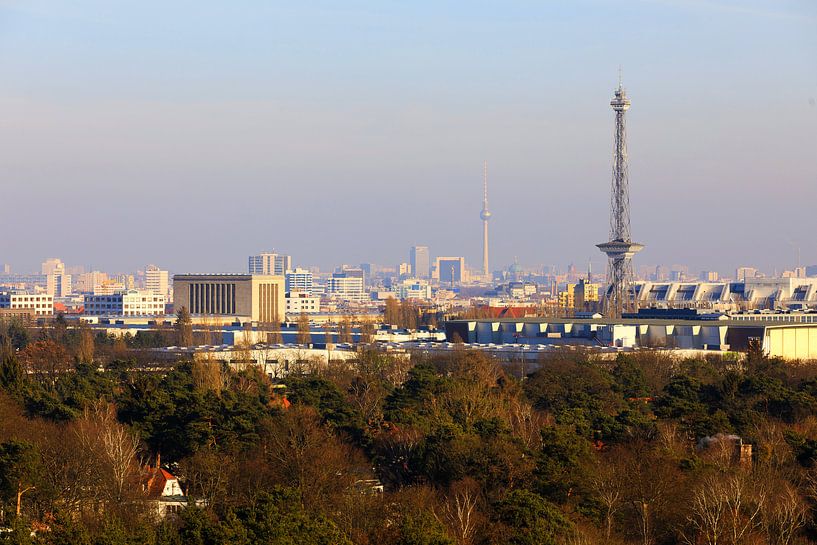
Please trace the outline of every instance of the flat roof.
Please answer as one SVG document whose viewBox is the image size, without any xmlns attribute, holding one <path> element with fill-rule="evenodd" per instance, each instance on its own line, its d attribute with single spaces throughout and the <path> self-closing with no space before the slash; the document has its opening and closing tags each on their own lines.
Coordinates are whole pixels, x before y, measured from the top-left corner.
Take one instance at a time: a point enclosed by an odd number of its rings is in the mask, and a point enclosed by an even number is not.
<svg viewBox="0 0 817 545">
<path fill-rule="evenodd" d="M 525 318 L 500 318 L 492 319 L 488 318 L 447 320 L 446 323 L 468 323 L 472 322 L 483 323 L 531 323 L 546 324 L 544 323 L 603 325 L 630 325 L 634 326 L 643 325 L 706 326 L 713 327 L 717 326 L 740 327 L 796 326 L 806 326 L 817 327 L 817 323 L 800 322 L 781 320 L 760 319 L 756 320 L 734 320 L 730 319 L 720 320 L 699 320 L 651 318 L 641 319 L 633 318 L 611 319 L 567 318 L 527 317 Z"/>
</svg>

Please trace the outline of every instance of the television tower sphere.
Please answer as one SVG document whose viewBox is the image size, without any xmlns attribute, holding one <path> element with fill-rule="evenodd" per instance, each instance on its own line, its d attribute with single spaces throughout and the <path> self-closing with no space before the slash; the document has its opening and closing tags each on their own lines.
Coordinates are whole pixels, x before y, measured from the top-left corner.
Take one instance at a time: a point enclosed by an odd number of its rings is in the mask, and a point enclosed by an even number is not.
<svg viewBox="0 0 817 545">
<path fill-rule="evenodd" d="M 489 246 L 488 221 L 492 216 L 492 215 L 488 208 L 487 181 L 487 160 L 483 164 L 483 204 L 480 216 L 483 226 L 483 256 L 482 271 L 485 276 L 489 275 Z"/>
</svg>

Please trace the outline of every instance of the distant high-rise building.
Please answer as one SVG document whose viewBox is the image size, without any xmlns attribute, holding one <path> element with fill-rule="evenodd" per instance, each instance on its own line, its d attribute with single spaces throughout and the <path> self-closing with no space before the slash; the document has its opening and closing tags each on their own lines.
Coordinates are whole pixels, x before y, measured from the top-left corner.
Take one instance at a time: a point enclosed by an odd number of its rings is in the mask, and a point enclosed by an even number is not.
<svg viewBox="0 0 817 545">
<path fill-rule="evenodd" d="M 372 273 L 375 268 L 375 266 L 371 263 L 361 263 L 359 267 L 364 273 L 365 278 L 372 278 Z"/>
<path fill-rule="evenodd" d="M 313 273 L 307 269 L 297 268 L 296 269 L 287 271 L 285 275 L 285 288 L 286 292 L 296 291 L 310 293 L 313 291 Z"/>
<path fill-rule="evenodd" d="M 108 280 L 108 276 L 106 273 L 99 271 L 93 271 L 91 272 L 85 273 L 78 275 L 74 284 L 75 290 L 81 293 L 96 293 L 100 286 L 104 285 Z"/>
<path fill-rule="evenodd" d="M 11 274 L 11 265 L 7 264 L 3 264 L 2 269 L 3 274 Z"/>
<path fill-rule="evenodd" d="M 740 282 L 744 282 L 748 279 L 755 278 L 758 274 L 758 270 L 753 267 L 738 267 L 736 270 L 736 280 Z"/>
<path fill-rule="evenodd" d="M 338 271 L 346 275 L 346 277 L 353 278 L 359 278 L 361 281 L 363 286 L 365 287 L 367 283 L 366 280 L 366 276 L 365 271 L 361 268 L 344 266 Z"/>
<path fill-rule="evenodd" d="M 400 263 L 397 267 L 397 272 L 398 276 L 403 277 L 407 277 L 412 275 L 412 266 L 408 263 Z"/>
<path fill-rule="evenodd" d="M 599 301 L 599 285 L 581 278 L 574 288 L 574 307 L 578 310 L 591 310 Z"/>
<path fill-rule="evenodd" d="M 699 277 L 701 281 L 708 282 L 717 282 L 719 278 L 719 273 L 716 271 L 706 271 L 701 271 L 701 272 Z"/>
<path fill-rule="evenodd" d="M 364 290 L 364 280 L 362 275 L 357 275 L 353 270 L 344 270 L 346 271 L 333 273 L 327 282 L 327 294 L 334 298 L 349 301 L 360 301 L 366 298 L 366 294 Z"/>
<path fill-rule="evenodd" d="M 72 293 L 72 276 L 68 274 L 61 274 L 55 273 L 47 276 L 46 292 L 56 298 L 63 297 L 69 297 Z"/>
<path fill-rule="evenodd" d="M 71 276 L 66 274 L 65 265 L 59 258 L 49 258 L 41 264 L 41 274 L 46 275 L 46 292 L 53 297 L 64 297 L 71 294 Z"/>
<path fill-rule="evenodd" d="M 428 246 L 413 246 L 410 250 L 409 261 L 411 268 L 411 274 L 418 278 L 430 278 L 430 256 Z"/>
<path fill-rule="evenodd" d="M 263 275 L 285 275 L 286 271 L 292 269 L 291 256 L 277 253 L 263 253 L 248 257 L 248 271 L 250 274 Z"/>
<path fill-rule="evenodd" d="M 63 262 L 58 258 L 47 258 L 41 265 L 41 274 L 45 275 L 56 274 L 61 274 L 65 272 L 65 266 Z"/>
<path fill-rule="evenodd" d="M 169 272 L 154 265 L 148 265 L 145 270 L 145 289 L 153 292 L 158 295 L 168 296 L 170 284 L 169 281 Z"/>
<path fill-rule="evenodd" d="M 655 269 L 653 280 L 656 281 L 666 281 L 669 277 L 669 270 L 666 266 L 658 265 Z"/>
<path fill-rule="evenodd" d="M 817 276 L 817 265 L 809 265 L 811 266 L 806 266 L 806 276 L 808 277 L 812 277 Z"/>
<path fill-rule="evenodd" d="M 465 273 L 465 261 L 463 257 L 438 257 L 436 260 L 435 275 L 441 285 L 452 285 L 462 283 Z"/>
</svg>

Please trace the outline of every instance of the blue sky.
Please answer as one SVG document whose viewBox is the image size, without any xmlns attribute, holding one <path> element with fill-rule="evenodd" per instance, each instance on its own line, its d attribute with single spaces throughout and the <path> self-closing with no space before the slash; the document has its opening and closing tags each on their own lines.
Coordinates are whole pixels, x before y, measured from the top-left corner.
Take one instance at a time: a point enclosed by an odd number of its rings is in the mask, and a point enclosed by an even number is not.
<svg viewBox="0 0 817 545">
<path fill-rule="evenodd" d="M 609 101 L 620 65 L 633 105 L 629 117 L 633 237 L 647 245 L 637 264 L 688 264 L 691 268 L 729 271 L 745 263 L 770 270 L 793 265 L 797 245 L 805 263 L 817 263 L 814 210 L 817 188 L 817 4 L 810 0 L 661 0 L 329 2 L 103 1 L 52 2 L 0 0 L 0 166 L 5 206 L 0 221 L 0 259 L 25 272 L 49 256 L 109 270 L 130 270 L 152 261 L 176 271 L 242 270 L 248 253 L 273 248 L 292 254 L 298 264 L 393 263 L 406 260 L 410 244 L 428 244 L 435 255 L 463 255 L 474 265 L 479 259 L 482 160 L 489 161 L 492 263 L 555 264 L 604 262 L 593 245 L 607 238 L 612 119 Z"/>
</svg>

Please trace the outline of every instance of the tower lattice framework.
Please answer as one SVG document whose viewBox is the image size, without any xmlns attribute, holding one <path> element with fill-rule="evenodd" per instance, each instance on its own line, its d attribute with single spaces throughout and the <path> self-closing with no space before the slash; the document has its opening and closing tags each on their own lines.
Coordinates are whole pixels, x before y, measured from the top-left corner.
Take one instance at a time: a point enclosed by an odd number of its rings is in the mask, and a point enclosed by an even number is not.
<svg viewBox="0 0 817 545">
<path fill-rule="evenodd" d="M 630 230 L 630 212 L 627 145 L 626 140 L 626 113 L 631 103 L 620 83 L 610 104 L 615 112 L 615 129 L 613 163 L 611 196 L 610 237 L 608 242 L 596 246 L 608 256 L 607 281 L 607 288 L 602 309 L 607 317 L 620 318 L 623 312 L 633 312 L 637 310 L 637 297 L 634 290 L 634 276 L 632 264 L 632 256 L 643 248 L 642 244 L 632 242 Z"/>
</svg>

